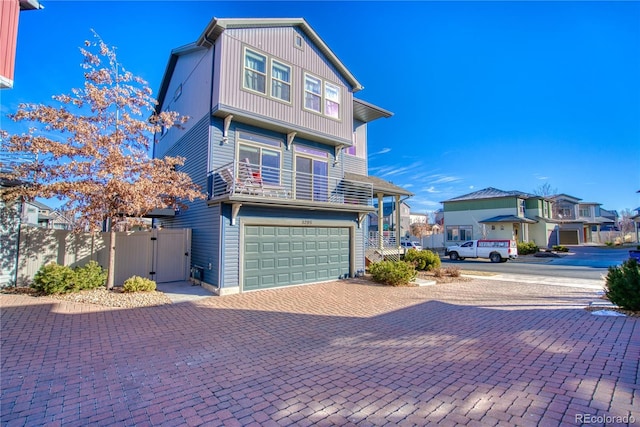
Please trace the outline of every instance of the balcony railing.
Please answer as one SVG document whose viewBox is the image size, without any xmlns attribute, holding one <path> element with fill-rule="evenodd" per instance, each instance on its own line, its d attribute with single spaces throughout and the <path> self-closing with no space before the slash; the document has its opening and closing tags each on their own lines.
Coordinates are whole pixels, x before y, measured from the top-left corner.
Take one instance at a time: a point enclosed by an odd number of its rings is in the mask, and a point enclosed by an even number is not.
<svg viewBox="0 0 640 427">
<path fill-rule="evenodd" d="M 208 196 L 210 200 L 223 199 L 264 199 L 288 201 L 296 201 L 317 204 L 330 204 L 372 206 L 373 189 L 370 183 L 350 181 L 340 178 L 333 178 L 322 175 L 299 172 L 270 167 L 251 164 L 245 161 L 229 163 L 209 173 L 208 178 Z"/>
</svg>

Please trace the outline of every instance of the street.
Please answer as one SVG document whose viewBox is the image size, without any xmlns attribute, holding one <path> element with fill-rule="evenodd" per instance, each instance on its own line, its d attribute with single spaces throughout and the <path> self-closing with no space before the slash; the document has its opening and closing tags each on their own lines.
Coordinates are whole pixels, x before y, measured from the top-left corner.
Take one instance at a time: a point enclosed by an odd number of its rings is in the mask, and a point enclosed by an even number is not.
<svg viewBox="0 0 640 427">
<path fill-rule="evenodd" d="M 492 263 L 487 259 L 466 259 L 462 261 L 451 261 L 446 257 L 442 259 L 442 266 L 456 266 L 462 270 L 471 271 L 493 272 L 505 274 L 515 274 L 571 278 L 597 280 L 607 276 L 608 266 L 619 265 L 628 258 L 628 248 L 623 249 L 592 246 L 571 246 L 568 254 L 560 254 L 560 258 L 540 258 L 529 255 L 521 256 L 517 260 L 504 263 Z"/>
</svg>

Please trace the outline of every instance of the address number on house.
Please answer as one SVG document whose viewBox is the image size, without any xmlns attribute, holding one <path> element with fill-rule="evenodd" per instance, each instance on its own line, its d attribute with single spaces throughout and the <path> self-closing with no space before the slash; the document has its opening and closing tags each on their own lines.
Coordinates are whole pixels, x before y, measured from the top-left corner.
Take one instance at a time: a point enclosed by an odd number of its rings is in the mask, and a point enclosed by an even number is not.
<svg viewBox="0 0 640 427">
<path fill-rule="evenodd" d="M 303 225 L 312 225 L 313 223 L 313 221 L 311 220 L 302 220 L 301 223 Z"/>
</svg>

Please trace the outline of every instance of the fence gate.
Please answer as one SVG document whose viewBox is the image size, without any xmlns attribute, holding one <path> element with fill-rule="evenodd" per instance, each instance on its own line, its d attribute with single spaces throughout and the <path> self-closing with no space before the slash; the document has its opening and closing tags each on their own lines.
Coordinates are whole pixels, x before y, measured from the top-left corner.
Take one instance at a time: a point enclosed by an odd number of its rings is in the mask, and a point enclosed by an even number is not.
<svg viewBox="0 0 640 427">
<path fill-rule="evenodd" d="M 153 264 L 155 275 L 154 280 L 158 283 L 170 282 L 188 280 L 190 268 L 190 253 L 191 229 L 164 229 L 157 231 L 157 234 L 153 251 L 154 255 Z"/>
</svg>

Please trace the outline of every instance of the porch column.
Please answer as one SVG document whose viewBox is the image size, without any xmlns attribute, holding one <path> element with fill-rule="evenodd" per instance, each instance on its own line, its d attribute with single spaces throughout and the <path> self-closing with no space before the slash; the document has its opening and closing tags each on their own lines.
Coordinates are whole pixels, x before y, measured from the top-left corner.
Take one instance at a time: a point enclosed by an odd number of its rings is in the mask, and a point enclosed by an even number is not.
<svg viewBox="0 0 640 427">
<path fill-rule="evenodd" d="M 396 236 L 396 246 L 399 250 L 400 247 L 401 233 L 401 224 L 400 219 L 401 221 L 400 202 L 400 195 L 395 195 L 395 206 L 396 228 L 395 232 Z"/>
<path fill-rule="evenodd" d="M 377 194 L 378 200 L 378 247 L 380 250 L 384 250 L 383 231 L 383 212 L 384 214 L 383 205 L 383 196 L 382 192 Z"/>
</svg>

